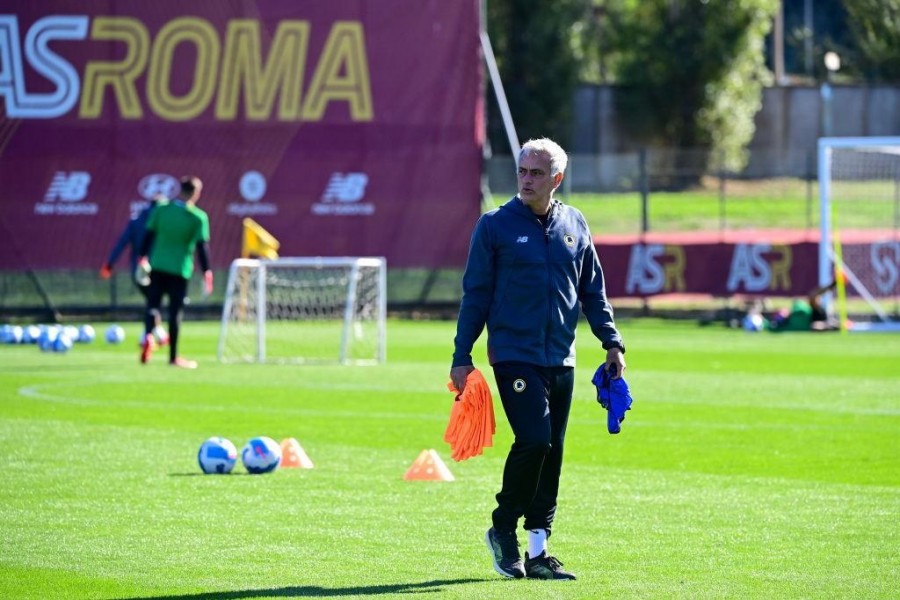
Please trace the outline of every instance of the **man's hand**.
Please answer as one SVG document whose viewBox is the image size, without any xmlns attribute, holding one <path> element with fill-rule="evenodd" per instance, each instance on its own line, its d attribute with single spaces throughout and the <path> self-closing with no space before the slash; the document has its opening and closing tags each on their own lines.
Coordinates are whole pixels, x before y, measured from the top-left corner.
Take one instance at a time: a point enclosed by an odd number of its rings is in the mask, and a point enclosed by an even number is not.
<svg viewBox="0 0 900 600">
<path fill-rule="evenodd" d="M 112 274 L 112 266 L 107 263 L 103 265 L 100 269 L 99 274 L 102 279 L 109 279 Z"/>
<path fill-rule="evenodd" d="M 605 370 L 609 371 L 610 368 L 614 366 L 614 369 L 612 379 L 618 379 L 622 377 L 626 367 L 624 355 L 620 349 L 616 347 L 608 349 L 607 353 L 605 365 Z"/>
<path fill-rule="evenodd" d="M 204 272 L 204 290 L 205 296 L 210 296 L 213 291 L 213 273 L 210 269 Z"/>
<path fill-rule="evenodd" d="M 457 390 L 461 393 L 464 391 L 468 374 L 476 369 L 473 365 L 465 365 L 456 367 L 450 369 L 450 377 L 451 381 Z"/>
</svg>

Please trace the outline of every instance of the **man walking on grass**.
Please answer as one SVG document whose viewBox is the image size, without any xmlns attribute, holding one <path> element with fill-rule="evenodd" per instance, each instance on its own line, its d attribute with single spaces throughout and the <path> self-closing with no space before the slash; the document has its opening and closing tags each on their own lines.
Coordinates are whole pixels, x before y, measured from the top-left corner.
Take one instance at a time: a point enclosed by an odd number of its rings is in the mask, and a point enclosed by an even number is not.
<svg viewBox="0 0 900 600">
<path fill-rule="evenodd" d="M 575 333 L 580 308 L 606 352 L 605 366 L 619 379 L 625 370 L 624 345 L 613 319 L 613 311 L 606 297 L 604 277 L 588 226 L 581 212 L 552 198 L 563 179 L 568 157 L 560 146 L 547 138 L 526 142 L 518 157 L 518 196 L 480 218 L 472 235 L 466 268 L 450 378 L 460 393 L 465 388 L 467 375 L 474 370 L 471 349 L 486 325 L 488 354 L 505 413 L 515 437 L 505 463 L 501 487 L 486 540 L 496 572 L 508 578 L 576 579 L 549 551 L 547 544 L 556 513 L 564 441 L 574 385 Z M 523 564 L 515 531 L 522 517 L 529 541 Z"/>
</svg>

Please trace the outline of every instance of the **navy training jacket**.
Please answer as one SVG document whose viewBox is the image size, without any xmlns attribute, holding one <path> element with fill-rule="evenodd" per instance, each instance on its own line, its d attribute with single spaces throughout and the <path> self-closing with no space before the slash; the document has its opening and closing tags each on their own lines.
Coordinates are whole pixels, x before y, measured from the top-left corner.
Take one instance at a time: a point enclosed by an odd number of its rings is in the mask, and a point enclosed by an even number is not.
<svg viewBox="0 0 900 600">
<path fill-rule="evenodd" d="M 139 251 L 146 233 L 146 225 L 150 214 L 156 205 L 152 201 L 149 205 L 141 209 L 139 213 L 130 219 L 114 246 L 108 257 L 107 262 L 110 266 L 115 264 L 127 245 L 129 252 L 130 272 L 133 278 L 136 269 Z"/>
<path fill-rule="evenodd" d="M 519 198 L 515 197 L 502 206 L 481 216 L 473 230 L 463 282 L 463 295 L 459 313 L 452 366 L 472 365 L 472 347 L 486 325 L 488 333 L 488 355 L 491 365 L 505 361 L 519 361 L 541 366 L 575 366 L 575 334 L 580 309 L 584 312 L 592 331 L 606 349 L 624 345 L 614 323 L 612 308 L 606 297 L 604 277 L 588 226 L 581 212 L 556 200 L 552 201 L 546 227 Z"/>
</svg>

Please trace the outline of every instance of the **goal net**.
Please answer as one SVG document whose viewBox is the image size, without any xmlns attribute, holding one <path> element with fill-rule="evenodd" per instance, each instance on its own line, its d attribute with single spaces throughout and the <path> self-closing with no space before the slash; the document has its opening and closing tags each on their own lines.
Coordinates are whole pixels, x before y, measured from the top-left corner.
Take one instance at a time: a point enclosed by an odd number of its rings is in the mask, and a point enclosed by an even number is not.
<svg viewBox="0 0 900 600">
<path fill-rule="evenodd" d="M 818 278 L 822 286 L 834 280 L 835 264 L 840 262 L 846 281 L 847 304 L 854 306 L 854 312 L 871 318 L 855 324 L 854 329 L 879 328 L 895 328 L 891 321 L 897 321 L 900 296 L 900 137 L 858 137 L 854 138 L 820 138 L 818 146 L 821 223 Z"/>
<path fill-rule="evenodd" d="M 237 259 L 230 266 L 219 339 L 218 359 L 225 362 L 381 364 L 386 360 L 386 266 L 384 258 L 358 257 L 303 258 Z"/>
</svg>

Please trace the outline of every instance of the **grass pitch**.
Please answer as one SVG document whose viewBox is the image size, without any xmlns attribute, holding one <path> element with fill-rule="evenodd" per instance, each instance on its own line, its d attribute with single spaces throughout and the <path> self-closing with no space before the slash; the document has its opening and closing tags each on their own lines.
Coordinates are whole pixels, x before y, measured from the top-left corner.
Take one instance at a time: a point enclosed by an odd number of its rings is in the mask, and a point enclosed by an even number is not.
<svg viewBox="0 0 900 600">
<path fill-rule="evenodd" d="M 891 335 L 753 334 L 686 323 L 620 322 L 628 347 L 628 379 L 636 402 L 619 436 L 610 436 L 589 380 L 602 355 L 582 324 L 576 396 L 568 433 L 560 502 L 551 549 L 580 579 L 574 582 L 507 581 L 493 573 L 483 539 L 511 437 L 497 397 L 498 434 L 485 455 L 462 463 L 452 463 L 442 438 L 452 398 L 445 388 L 454 331 L 452 322 L 389 322 L 389 364 L 378 367 L 218 365 L 214 359 L 218 324 L 189 322 L 184 325 L 183 353 L 202 362 L 197 372 L 174 370 L 158 355 L 147 367 L 137 364 L 137 325 L 129 325 L 126 344 L 78 346 L 66 355 L 43 354 L 34 347 L 0 346 L 0 448 L 5 464 L 0 507 L 0 598 L 159 598 L 189 600 L 310 597 L 399 598 L 892 598 L 900 587 L 900 337 Z M 280 470 L 270 475 L 248 476 L 240 465 L 228 476 L 202 476 L 194 458 L 201 442 L 213 434 L 230 438 L 240 448 L 251 436 L 297 437 L 317 467 L 312 470 Z M 405 482 L 402 474 L 424 448 L 436 448 L 457 478 L 453 483 Z M 481 341 L 478 363 L 489 375 Z"/>
</svg>

